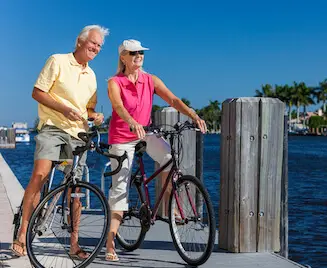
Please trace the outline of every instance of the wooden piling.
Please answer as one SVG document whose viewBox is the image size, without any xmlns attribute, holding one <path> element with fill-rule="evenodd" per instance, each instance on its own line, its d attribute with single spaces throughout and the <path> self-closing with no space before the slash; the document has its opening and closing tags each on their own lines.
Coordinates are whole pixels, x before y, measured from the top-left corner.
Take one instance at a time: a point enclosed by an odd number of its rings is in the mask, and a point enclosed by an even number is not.
<svg viewBox="0 0 327 268">
<path fill-rule="evenodd" d="M 280 251 L 280 219 L 281 185 L 284 118 L 284 104 L 277 99 L 267 98 L 239 98 L 225 101 L 222 106 L 221 158 L 220 200 L 219 215 L 219 246 L 232 252 L 253 252 Z"/>
<path fill-rule="evenodd" d="M 15 129 L 11 128 L 0 128 L 0 148 L 9 148 L 11 149 L 15 148 L 16 144 L 15 139 Z"/>
</svg>

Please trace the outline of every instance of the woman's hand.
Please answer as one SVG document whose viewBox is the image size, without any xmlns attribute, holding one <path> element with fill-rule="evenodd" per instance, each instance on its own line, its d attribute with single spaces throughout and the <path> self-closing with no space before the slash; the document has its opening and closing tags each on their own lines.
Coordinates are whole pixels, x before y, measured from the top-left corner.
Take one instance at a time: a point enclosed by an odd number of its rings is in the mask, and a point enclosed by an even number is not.
<svg viewBox="0 0 327 268">
<path fill-rule="evenodd" d="M 199 128 L 203 134 L 207 132 L 207 127 L 205 121 L 202 119 L 197 115 L 195 118 L 194 120 L 193 118 L 193 122 L 196 123 Z"/>
<path fill-rule="evenodd" d="M 144 138 L 146 134 L 144 129 L 142 125 L 141 125 L 135 121 L 129 124 L 131 131 L 135 133 L 138 137 L 139 139 L 143 139 Z"/>
</svg>

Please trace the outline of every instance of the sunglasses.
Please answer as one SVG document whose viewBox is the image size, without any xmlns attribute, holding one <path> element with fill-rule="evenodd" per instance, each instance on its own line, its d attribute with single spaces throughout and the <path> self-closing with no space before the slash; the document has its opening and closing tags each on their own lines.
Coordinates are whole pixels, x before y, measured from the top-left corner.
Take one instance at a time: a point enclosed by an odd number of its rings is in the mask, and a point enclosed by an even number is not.
<svg viewBox="0 0 327 268">
<path fill-rule="evenodd" d="M 140 55 L 144 55 L 144 51 L 142 50 L 140 51 L 129 51 L 129 55 L 132 56 L 134 56 L 138 54 Z"/>
</svg>

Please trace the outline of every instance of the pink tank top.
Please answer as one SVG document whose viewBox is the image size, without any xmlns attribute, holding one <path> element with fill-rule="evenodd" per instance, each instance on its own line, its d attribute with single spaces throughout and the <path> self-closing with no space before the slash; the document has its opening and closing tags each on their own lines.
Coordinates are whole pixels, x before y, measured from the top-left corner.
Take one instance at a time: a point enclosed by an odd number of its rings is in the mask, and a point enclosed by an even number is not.
<svg viewBox="0 0 327 268">
<path fill-rule="evenodd" d="M 139 70 L 138 80 L 135 85 L 123 74 L 117 75 L 111 78 L 119 87 L 122 101 L 125 108 L 134 119 L 140 124 L 144 126 L 148 126 L 151 122 L 151 115 L 153 99 L 154 90 L 154 86 L 152 76 Z M 137 135 L 130 131 L 129 125 L 125 121 L 121 119 L 117 113 L 113 109 L 112 113 L 112 117 L 110 121 L 108 135 L 108 140 L 109 144 L 116 144 L 130 142 L 138 139 Z"/>
</svg>

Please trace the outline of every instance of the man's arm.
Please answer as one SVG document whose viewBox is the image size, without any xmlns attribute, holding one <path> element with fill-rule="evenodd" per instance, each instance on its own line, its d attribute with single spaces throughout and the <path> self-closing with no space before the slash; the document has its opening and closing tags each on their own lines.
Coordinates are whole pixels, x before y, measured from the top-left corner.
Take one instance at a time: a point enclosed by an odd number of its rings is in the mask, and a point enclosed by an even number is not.
<svg viewBox="0 0 327 268">
<path fill-rule="evenodd" d="M 45 106 L 49 108 L 59 112 L 69 119 L 73 121 L 80 120 L 82 119 L 79 112 L 74 110 L 66 105 L 60 103 L 55 100 L 48 94 L 53 85 L 58 78 L 60 72 L 60 68 L 54 56 L 50 56 L 46 62 L 38 77 L 32 92 L 32 96 L 36 101 Z"/>
<path fill-rule="evenodd" d="M 79 113 L 79 112 L 67 106 L 56 101 L 46 92 L 37 88 L 38 87 L 34 87 L 32 94 L 32 98 L 34 99 L 41 104 L 47 107 L 63 114 L 64 116 L 73 121 L 82 120 L 82 118 Z"/>
<path fill-rule="evenodd" d="M 104 121 L 104 117 L 102 113 L 98 113 L 95 111 L 95 107 L 97 103 L 97 96 L 96 92 L 95 92 L 88 102 L 87 107 L 88 118 L 93 118 L 94 120 L 95 125 L 100 125 Z"/>
</svg>

